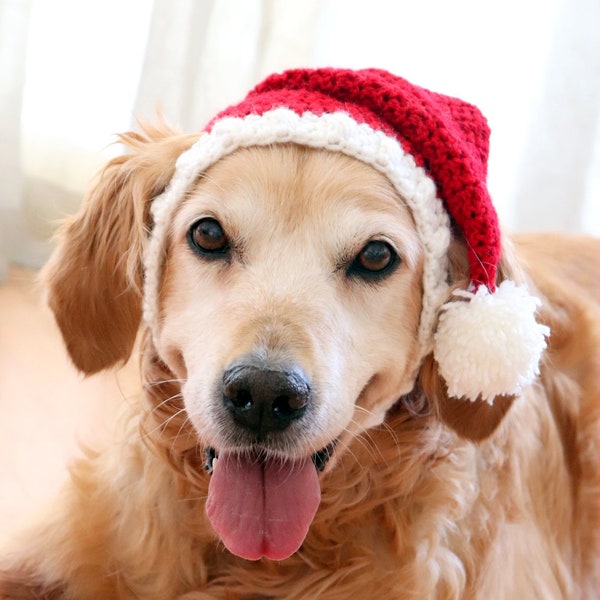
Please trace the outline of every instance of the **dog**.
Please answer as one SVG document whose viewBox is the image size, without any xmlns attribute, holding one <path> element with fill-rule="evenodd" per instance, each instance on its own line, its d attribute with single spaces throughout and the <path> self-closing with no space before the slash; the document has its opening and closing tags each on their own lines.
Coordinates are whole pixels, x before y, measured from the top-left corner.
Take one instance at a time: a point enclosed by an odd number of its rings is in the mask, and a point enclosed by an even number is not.
<svg viewBox="0 0 600 600">
<path fill-rule="evenodd" d="M 287 141 L 235 148 L 195 175 L 170 214 L 153 211 L 157 198 L 173 193 L 183 156 L 207 134 L 182 135 L 162 124 L 120 136 L 129 152 L 112 160 L 99 175 L 79 214 L 64 223 L 57 248 L 44 273 L 50 304 L 73 362 L 85 375 L 112 368 L 140 352 L 143 393 L 138 403 L 124 403 L 113 442 L 73 463 L 68 484 L 45 521 L 17 537 L 0 561 L 0 598 L 95 599 L 313 598 L 522 599 L 595 598 L 597 594 L 599 333 L 598 240 L 560 234 L 502 235 L 496 283 L 519 281 L 537 298 L 536 321 L 545 347 L 535 379 L 517 392 L 473 399 L 454 396 L 434 351 L 420 347 L 427 254 L 411 208 L 383 172 L 345 152 Z M 470 303 L 454 291 L 467 289 L 473 278 L 467 237 L 451 222 L 446 254 L 450 283 L 444 301 L 463 306 Z M 164 224 L 164 245 L 149 241 L 149 230 Z"/>
</svg>

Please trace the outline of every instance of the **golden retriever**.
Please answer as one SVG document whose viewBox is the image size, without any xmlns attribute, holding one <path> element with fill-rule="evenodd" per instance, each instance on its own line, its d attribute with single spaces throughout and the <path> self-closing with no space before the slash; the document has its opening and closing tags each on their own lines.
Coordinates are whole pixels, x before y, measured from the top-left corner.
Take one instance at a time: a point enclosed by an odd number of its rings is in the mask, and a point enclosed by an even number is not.
<svg viewBox="0 0 600 600">
<path fill-rule="evenodd" d="M 143 330 L 139 336 L 144 394 L 136 406 L 125 403 L 113 443 L 72 465 L 70 482 L 46 521 L 16 538 L 0 567 L 0 598 L 92 599 L 319 598 L 533 600 L 596 598 L 598 555 L 598 243 L 594 240 L 555 234 L 505 237 L 499 277 L 523 278 L 542 301 L 538 319 L 552 329 L 537 382 L 516 397 L 500 396 L 492 403 L 450 399 L 431 354 L 419 365 L 415 345 L 421 304 L 423 253 L 410 213 L 388 180 L 373 168 L 343 154 L 289 144 L 238 149 L 204 172 L 173 217 L 159 293 L 161 333 L 156 341 Z M 75 365 L 88 375 L 129 359 L 140 327 L 143 283 L 142 261 L 152 199 L 163 191 L 173 174 L 177 157 L 198 138 L 159 127 L 121 136 L 130 153 L 114 159 L 99 176 L 80 213 L 64 225 L 59 246 L 45 272 L 51 305 Z M 469 280 L 465 244 L 457 234 L 450 251 L 452 278 L 458 284 Z M 261 460 L 272 462 L 261 499 L 249 494 Z M 246 409 L 258 388 L 272 404 L 264 415 Z M 261 449 L 232 456 L 222 450 L 230 446 L 257 447 Z M 219 460 L 240 478 L 219 476 Z M 273 542 L 267 551 L 260 547 L 260 535 Z M 229 513 L 245 513 L 236 525 Z"/>
</svg>

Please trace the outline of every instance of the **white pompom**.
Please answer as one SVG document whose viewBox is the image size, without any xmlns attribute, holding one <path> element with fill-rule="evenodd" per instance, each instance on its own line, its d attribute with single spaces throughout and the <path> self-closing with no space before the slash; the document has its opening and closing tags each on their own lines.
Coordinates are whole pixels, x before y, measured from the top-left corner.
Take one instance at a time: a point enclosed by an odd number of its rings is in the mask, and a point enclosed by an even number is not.
<svg viewBox="0 0 600 600">
<path fill-rule="evenodd" d="M 442 307 L 434 340 L 434 356 L 448 388 L 449 395 L 474 401 L 480 398 L 491 404 L 497 395 L 513 395 L 519 393 L 539 375 L 539 363 L 546 344 L 545 338 L 550 332 L 549 328 L 536 322 L 535 314 L 541 300 L 529 294 L 526 286 L 517 286 L 511 281 L 504 281 L 492 295 L 485 286 L 480 286 L 476 292 L 456 291 L 455 295 L 466 297 L 467 301 L 448 302 Z"/>
</svg>

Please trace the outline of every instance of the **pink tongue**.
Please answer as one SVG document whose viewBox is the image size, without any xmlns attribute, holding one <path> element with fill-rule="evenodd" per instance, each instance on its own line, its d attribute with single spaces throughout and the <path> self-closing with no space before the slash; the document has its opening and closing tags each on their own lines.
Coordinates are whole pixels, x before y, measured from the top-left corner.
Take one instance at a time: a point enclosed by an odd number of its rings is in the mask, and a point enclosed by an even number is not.
<svg viewBox="0 0 600 600">
<path fill-rule="evenodd" d="M 225 545 L 233 554 L 249 560 L 257 560 L 263 555 L 273 560 L 282 560 L 293 554 L 302 544 L 320 502 L 320 487 L 317 471 L 311 459 L 291 462 L 278 459 L 261 460 L 257 457 L 223 452 L 218 458 L 210 481 L 206 506 L 207 515 L 214 529 Z"/>
</svg>

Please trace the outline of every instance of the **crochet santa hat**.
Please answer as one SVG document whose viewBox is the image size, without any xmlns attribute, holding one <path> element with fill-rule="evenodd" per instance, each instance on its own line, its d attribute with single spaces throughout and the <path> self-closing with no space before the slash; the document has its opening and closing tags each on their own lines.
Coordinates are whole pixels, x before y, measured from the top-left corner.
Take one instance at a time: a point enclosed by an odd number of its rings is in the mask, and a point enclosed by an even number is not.
<svg viewBox="0 0 600 600">
<path fill-rule="evenodd" d="M 241 147 L 292 143 L 339 152 L 363 161 L 385 175 L 411 210 L 424 251 L 423 303 L 419 332 L 419 352 L 421 359 L 432 351 L 451 396 L 491 402 L 495 396 L 517 394 L 539 374 L 539 363 L 549 329 L 534 320 L 539 301 L 523 287 L 506 280 L 496 287 L 496 277 L 501 251 L 501 239 L 497 216 L 486 187 L 489 129 L 479 109 L 463 101 L 425 90 L 383 70 L 299 69 L 273 75 L 252 89 L 243 101 L 222 111 L 208 124 L 196 144 L 178 158 L 175 174 L 165 192 L 153 201 L 154 225 L 145 259 L 146 275 L 144 319 L 157 334 L 158 290 L 168 229 L 172 214 L 203 171 L 218 160 Z M 468 289 L 451 291 L 447 258 L 452 226 L 461 230 L 467 247 L 471 281 Z"/>
</svg>

